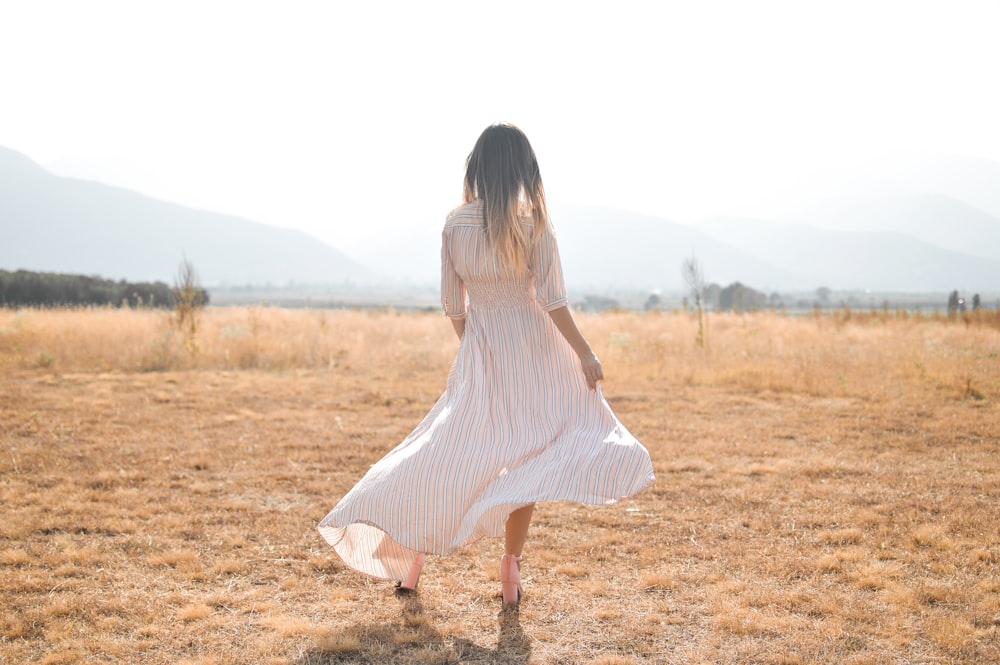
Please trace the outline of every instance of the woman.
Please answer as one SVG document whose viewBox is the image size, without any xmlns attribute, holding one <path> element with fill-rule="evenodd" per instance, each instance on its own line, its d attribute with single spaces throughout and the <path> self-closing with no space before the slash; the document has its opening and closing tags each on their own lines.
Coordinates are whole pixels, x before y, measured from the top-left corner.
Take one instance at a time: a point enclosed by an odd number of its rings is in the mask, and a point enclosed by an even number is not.
<svg viewBox="0 0 1000 665">
<path fill-rule="evenodd" d="M 448 215 L 442 236 L 442 306 L 461 342 L 444 393 L 425 418 L 402 443 L 380 460 L 319 524 L 318 530 L 350 567 L 376 577 L 398 580 L 402 589 L 415 590 L 426 553 L 445 555 L 484 536 L 505 538 L 500 574 L 504 606 L 517 604 L 520 599 L 520 561 L 535 503 L 564 500 L 606 505 L 633 495 L 655 479 L 647 450 L 620 424 L 601 394 L 599 383 L 604 377 L 601 363 L 577 328 L 569 310 L 555 236 L 549 223 L 543 187 L 535 155 L 524 133 L 510 124 L 496 124 L 483 131 L 467 161 L 463 205 Z"/>
</svg>

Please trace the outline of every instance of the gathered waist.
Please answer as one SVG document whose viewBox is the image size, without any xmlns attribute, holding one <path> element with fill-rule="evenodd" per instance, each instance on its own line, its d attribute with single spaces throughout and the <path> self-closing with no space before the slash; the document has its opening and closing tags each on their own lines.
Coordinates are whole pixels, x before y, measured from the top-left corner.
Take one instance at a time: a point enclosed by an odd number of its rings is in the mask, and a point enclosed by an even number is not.
<svg viewBox="0 0 1000 665">
<path fill-rule="evenodd" d="M 519 310 L 540 308 L 539 303 L 533 298 L 524 298 L 526 299 L 508 300 L 497 300 L 470 302 L 467 308 L 469 313 L 477 311 L 486 313 L 491 312 L 509 310 Z"/>
</svg>

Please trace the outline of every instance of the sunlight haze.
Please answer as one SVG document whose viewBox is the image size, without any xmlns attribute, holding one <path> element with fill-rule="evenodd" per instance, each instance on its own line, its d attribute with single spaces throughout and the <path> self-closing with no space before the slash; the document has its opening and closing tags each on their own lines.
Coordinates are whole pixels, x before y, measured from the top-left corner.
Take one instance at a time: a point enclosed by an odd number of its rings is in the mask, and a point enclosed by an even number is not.
<svg viewBox="0 0 1000 665">
<path fill-rule="evenodd" d="M 849 173 L 870 160 L 900 153 L 948 153 L 1000 160 L 1000 98 L 995 91 L 1000 5 L 993 2 L 862 2 L 536 3 L 435 3 L 55 2 L 41 1 L 0 6 L 0 145 L 23 153 L 58 174 L 90 178 L 182 204 L 305 231 L 346 252 L 361 256 L 373 243 L 420 228 L 441 226 L 446 212 L 459 202 L 464 161 L 481 129 L 503 119 L 521 126 L 534 143 L 551 200 L 627 209 L 687 223 L 710 214 L 770 214 L 798 191 L 833 174 Z"/>
</svg>

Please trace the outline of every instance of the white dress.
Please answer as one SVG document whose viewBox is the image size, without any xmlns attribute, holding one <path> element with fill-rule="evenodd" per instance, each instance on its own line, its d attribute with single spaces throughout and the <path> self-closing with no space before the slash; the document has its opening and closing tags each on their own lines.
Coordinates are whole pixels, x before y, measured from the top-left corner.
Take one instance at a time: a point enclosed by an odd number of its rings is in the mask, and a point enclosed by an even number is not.
<svg viewBox="0 0 1000 665">
<path fill-rule="evenodd" d="M 550 230 L 544 234 L 529 260 L 530 272 L 515 273 L 498 262 L 487 245 L 481 201 L 474 201 L 450 213 L 442 234 L 442 305 L 448 317 L 468 319 L 443 395 L 406 439 L 375 464 L 318 525 L 318 531 L 350 567 L 374 577 L 403 580 L 418 552 L 445 555 L 484 536 L 501 537 L 509 513 L 530 503 L 561 500 L 607 505 L 635 494 L 655 480 L 649 453 L 618 420 L 600 392 L 588 388 L 578 358 L 546 313 L 568 304 L 556 240 Z"/>
</svg>

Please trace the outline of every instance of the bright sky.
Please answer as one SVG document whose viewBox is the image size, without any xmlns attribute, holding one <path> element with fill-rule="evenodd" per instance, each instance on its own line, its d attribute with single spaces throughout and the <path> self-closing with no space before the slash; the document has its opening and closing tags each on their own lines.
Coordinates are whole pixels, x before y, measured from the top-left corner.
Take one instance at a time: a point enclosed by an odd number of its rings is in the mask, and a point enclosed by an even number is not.
<svg viewBox="0 0 1000 665">
<path fill-rule="evenodd" d="M 73 160 L 150 195 L 308 232 L 354 254 L 421 225 L 438 226 L 459 199 L 465 158 L 481 130 L 492 121 L 508 120 L 524 128 L 536 149 L 550 199 L 612 206 L 677 218 L 750 210 L 806 174 L 899 150 L 952 152 L 1000 160 L 1000 96 L 995 79 L 1000 58 L 1000 2 L 951 0 L 604 2 L 309 2 L 0 0 L 0 145 L 22 152 L 43 165 Z"/>
</svg>

